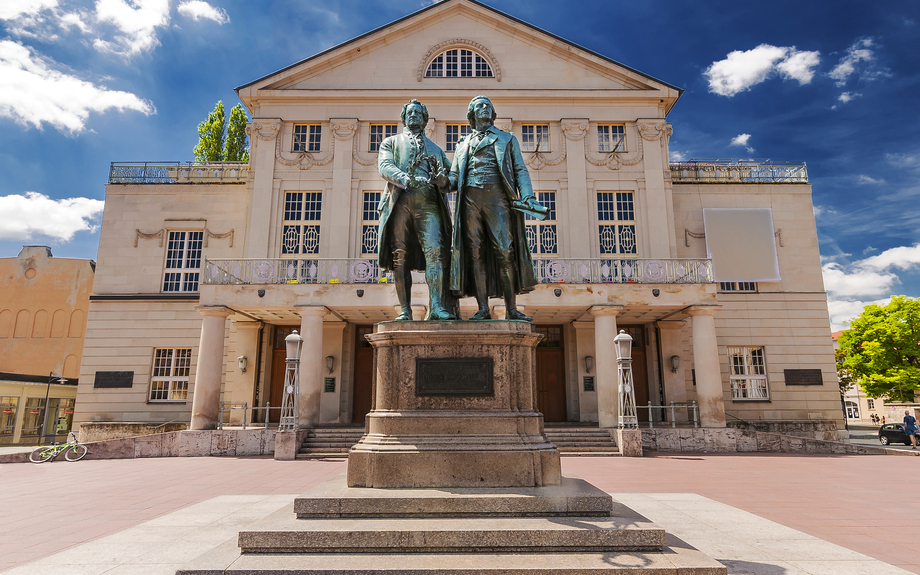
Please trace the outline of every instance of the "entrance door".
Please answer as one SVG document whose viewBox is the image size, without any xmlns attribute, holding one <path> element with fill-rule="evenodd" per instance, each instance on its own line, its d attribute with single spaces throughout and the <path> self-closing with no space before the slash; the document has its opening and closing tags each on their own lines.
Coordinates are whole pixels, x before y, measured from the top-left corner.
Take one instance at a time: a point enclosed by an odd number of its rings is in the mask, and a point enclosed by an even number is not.
<svg viewBox="0 0 920 575">
<path fill-rule="evenodd" d="M 274 331 L 271 360 L 272 362 L 268 400 L 270 404 L 269 417 L 269 423 L 278 423 L 280 419 L 286 366 L 286 353 L 285 338 L 298 328 L 294 326 L 275 326 Z"/>
<path fill-rule="evenodd" d="M 355 347 L 355 363 L 353 393 L 353 423 L 364 423 L 366 414 L 371 410 L 373 383 L 373 364 L 374 358 L 373 349 L 367 341 L 364 336 L 373 333 L 373 326 L 356 326 Z"/>
<path fill-rule="evenodd" d="M 632 355 L 632 363 L 633 381 L 635 392 L 635 399 L 638 406 L 637 412 L 639 422 L 648 422 L 649 413 L 647 408 L 643 409 L 640 407 L 649 405 L 649 393 L 646 350 L 645 331 L 645 327 L 641 326 L 623 326 L 620 328 L 626 331 L 633 339 L 631 355 Z"/>
<path fill-rule="evenodd" d="M 562 326 L 534 326 L 534 332 L 543 334 L 544 338 L 538 345 L 536 349 L 536 368 L 537 408 L 544 416 L 544 422 L 560 422 L 567 421 Z"/>
</svg>

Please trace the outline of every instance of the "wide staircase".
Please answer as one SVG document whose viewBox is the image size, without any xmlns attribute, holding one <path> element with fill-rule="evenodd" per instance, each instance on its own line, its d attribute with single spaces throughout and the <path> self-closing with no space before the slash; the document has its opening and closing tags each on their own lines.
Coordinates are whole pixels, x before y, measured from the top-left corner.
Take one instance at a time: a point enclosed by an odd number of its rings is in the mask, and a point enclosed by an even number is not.
<svg viewBox="0 0 920 575">
<path fill-rule="evenodd" d="M 548 439 L 558 447 L 562 456 L 620 456 L 620 450 L 608 431 L 592 426 L 553 423 L 545 425 L 545 433 Z M 304 440 L 297 454 L 297 459 L 347 458 L 349 449 L 360 440 L 364 432 L 364 426 L 338 426 L 313 429 Z"/>
<path fill-rule="evenodd" d="M 550 423 L 545 425 L 545 434 L 549 440 L 557 446 L 562 456 L 620 456 L 620 451 L 614 439 L 608 431 L 595 426 L 556 424 Z"/>
<path fill-rule="evenodd" d="M 342 426 L 318 428 L 312 430 L 304 440 L 296 456 L 297 459 L 311 459 L 340 458 L 347 457 L 350 448 L 360 440 L 364 433 L 364 425 L 356 426 Z"/>
</svg>

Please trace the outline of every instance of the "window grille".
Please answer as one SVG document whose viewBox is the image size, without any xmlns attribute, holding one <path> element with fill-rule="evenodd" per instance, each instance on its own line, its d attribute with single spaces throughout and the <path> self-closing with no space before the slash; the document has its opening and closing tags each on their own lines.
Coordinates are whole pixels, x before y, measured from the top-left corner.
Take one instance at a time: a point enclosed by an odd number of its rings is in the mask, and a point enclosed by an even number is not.
<svg viewBox="0 0 920 575">
<path fill-rule="evenodd" d="M 764 351 L 762 347 L 729 347 L 728 352 L 730 377 L 733 400 L 765 400 L 769 398 L 765 365 Z"/>
<path fill-rule="evenodd" d="M 528 243 L 531 253 L 536 256 L 553 257 L 558 256 L 558 242 L 556 212 L 556 191 L 542 191 L 535 194 L 539 203 L 550 210 L 545 220 L 541 221 L 529 215 L 525 214 L 526 231 Z"/>
<path fill-rule="evenodd" d="M 425 77 L 493 77 L 493 71 L 487 60 L 480 55 L 468 49 L 452 49 L 441 53 L 432 60 L 426 71 Z"/>
<path fill-rule="evenodd" d="M 285 193 L 284 218 L 282 232 L 282 255 L 318 254 L 320 245 L 320 227 L 322 196 L 321 192 L 290 192 Z"/>
<path fill-rule="evenodd" d="M 183 401 L 187 400 L 191 353 L 191 348 L 163 348 L 155 350 L 151 383 L 150 402 L 173 401 Z"/>
<path fill-rule="evenodd" d="M 168 237 L 163 287 L 162 292 L 197 292 L 199 283 L 203 238 L 203 231 L 169 231 Z"/>
<path fill-rule="evenodd" d="M 446 127 L 447 140 L 446 138 L 446 152 L 455 152 L 457 144 L 460 140 L 470 134 L 472 130 L 468 124 L 448 124 Z"/>
<path fill-rule="evenodd" d="M 539 151 L 542 152 L 547 152 L 550 150 L 549 143 L 549 125 L 522 125 L 522 137 L 521 141 L 522 151 L 529 152 Z"/>
<path fill-rule="evenodd" d="M 624 126 L 620 125 L 598 125 L 598 148 L 599 152 L 622 152 L 626 151 L 626 147 Z"/>
<path fill-rule="evenodd" d="M 366 257 L 378 254 L 379 244 L 378 232 L 379 216 L 377 209 L 379 203 L 381 199 L 382 192 L 378 191 L 365 191 L 363 197 L 361 249 L 362 257 Z"/>
<path fill-rule="evenodd" d="M 318 152 L 321 148 L 321 126 L 316 124 L 303 124 L 294 126 L 293 144 L 293 151 L 298 152 Z"/>
<path fill-rule="evenodd" d="M 635 213 L 633 192 L 598 192 L 597 203 L 599 231 L 600 254 L 637 254 Z"/>
<path fill-rule="evenodd" d="M 725 292 L 757 292 L 757 287 L 756 282 L 720 282 L 720 291 Z"/>
<path fill-rule="evenodd" d="M 396 135 L 397 131 L 397 124 L 376 124 L 371 126 L 369 151 L 374 152 L 380 151 L 379 150 L 380 145 L 385 138 Z"/>
</svg>

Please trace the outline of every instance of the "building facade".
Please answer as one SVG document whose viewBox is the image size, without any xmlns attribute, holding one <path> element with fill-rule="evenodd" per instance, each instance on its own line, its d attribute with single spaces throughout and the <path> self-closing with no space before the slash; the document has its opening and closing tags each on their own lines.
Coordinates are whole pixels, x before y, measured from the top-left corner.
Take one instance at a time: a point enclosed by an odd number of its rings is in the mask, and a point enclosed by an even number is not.
<svg viewBox="0 0 920 575">
<path fill-rule="evenodd" d="M 71 428 L 90 296 L 93 286 L 94 262 L 90 260 L 53 258 L 50 248 L 45 246 L 24 246 L 17 258 L 0 258 L 0 388 L 0 443 L 38 443 L 64 437 Z"/>
<path fill-rule="evenodd" d="M 201 429 L 242 421 L 244 410 L 220 411 L 220 406 L 247 406 L 245 419 L 258 421 L 281 402 L 284 373 L 284 338 L 296 328 L 304 338 L 298 419 L 303 426 L 362 422 L 371 404 L 373 355 L 363 336 L 398 314 L 394 289 L 377 267 L 377 207 L 384 185 L 377 171 L 377 148 L 384 137 L 400 131 L 399 110 L 413 97 L 425 102 L 430 115 L 426 133 L 452 157 L 455 144 L 468 133 L 467 104 L 478 93 L 490 96 L 497 113 L 496 127 L 517 135 L 540 203 L 552 209 L 546 221 L 528 221 L 528 237 L 540 286 L 517 301 L 545 337 L 536 353 L 538 404 L 548 422 L 596 422 L 605 427 L 617 425 L 615 334 L 624 329 L 634 338 L 633 365 L 639 406 L 698 403 L 701 425 L 719 427 L 737 421 L 842 421 L 811 197 L 804 164 L 780 166 L 762 162 L 668 162 L 669 114 L 681 90 L 472 0 L 446 0 L 236 89 L 251 114 L 249 165 L 113 164 L 109 181 L 78 396 L 77 422 L 184 422 Z M 777 272 L 771 281 L 717 281 L 710 255 L 717 230 L 703 219 L 707 209 L 765 213 L 773 223 L 765 242 Z M 416 318 L 424 316 L 427 288 L 418 274 L 411 294 Z M 671 410 L 639 409 L 640 421 L 672 419 Z M 673 418 L 684 424 L 694 419 L 692 408 L 674 409 Z M 464 319 L 477 309 L 473 298 L 460 302 Z M 493 300 L 493 317 L 504 317 L 500 300 Z"/>
</svg>

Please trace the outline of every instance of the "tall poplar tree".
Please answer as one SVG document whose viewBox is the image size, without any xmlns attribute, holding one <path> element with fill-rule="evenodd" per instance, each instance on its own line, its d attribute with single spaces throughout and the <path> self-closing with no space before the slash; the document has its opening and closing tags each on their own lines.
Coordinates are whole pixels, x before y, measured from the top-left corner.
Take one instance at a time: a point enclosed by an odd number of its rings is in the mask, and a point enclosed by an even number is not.
<svg viewBox="0 0 920 575">
<path fill-rule="evenodd" d="M 193 151 L 197 162 L 205 163 L 216 162 L 248 162 L 249 158 L 248 144 L 245 129 L 248 120 L 245 110 L 239 103 L 231 109 L 229 125 L 226 118 L 222 101 L 218 101 L 215 107 L 206 120 L 198 125 L 199 141 Z"/>
</svg>

